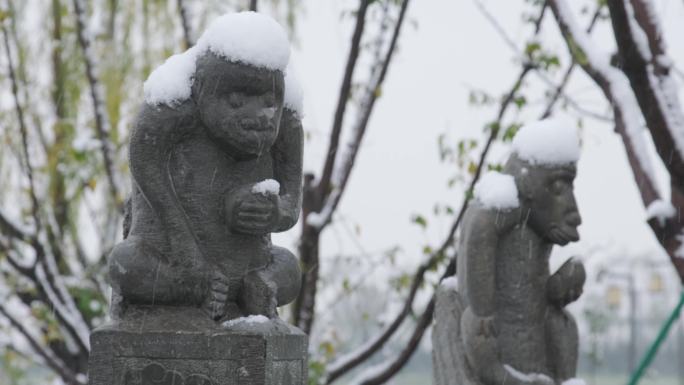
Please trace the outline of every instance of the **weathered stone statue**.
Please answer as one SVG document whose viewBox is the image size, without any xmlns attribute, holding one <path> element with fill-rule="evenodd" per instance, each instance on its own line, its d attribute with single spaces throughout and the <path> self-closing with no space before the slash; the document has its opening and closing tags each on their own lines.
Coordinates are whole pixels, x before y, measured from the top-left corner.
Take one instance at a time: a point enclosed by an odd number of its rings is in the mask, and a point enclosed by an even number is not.
<svg viewBox="0 0 684 385">
<path fill-rule="evenodd" d="M 133 189 L 124 226 L 124 240 L 109 254 L 109 277 L 113 289 L 111 322 L 93 333 L 89 383 L 94 385 L 227 384 L 302 385 L 306 383 L 306 335 L 278 318 L 277 307 L 291 302 L 298 293 L 301 276 L 298 261 L 289 250 L 272 245 L 269 233 L 287 230 L 296 223 L 300 211 L 302 187 L 302 137 L 300 93 L 287 68 L 289 44 L 282 28 L 274 20 L 254 12 L 224 15 L 212 24 L 192 49 L 171 58 L 151 74 L 145 85 L 145 101 L 131 134 L 129 152 Z"/>
<path fill-rule="evenodd" d="M 491 173 L 484 176 L 476 188 L 474 201 L 467 210 L 462 227 L 458 257 L 458 277 L 449 278 L 438 290 L 433 338 L 435 385 L 473 385 L 530 384 L 545 385 L 581 382 L 575 378 L 578 354 L 578 334 L 575 319 L 563 308 L 580 297 L 585 279 L 583 264 L 573 257 L 556 272 L 550 275 L 548 261 L 553 244 L 564 245 L 579 239 L 577 228 L 581 221 L 573 191 L 579 147 L 576 130 L 557 121 L 542 121 L 522 128 L 513 141 L 513 152 L 501 173 Z"/>
</svg>

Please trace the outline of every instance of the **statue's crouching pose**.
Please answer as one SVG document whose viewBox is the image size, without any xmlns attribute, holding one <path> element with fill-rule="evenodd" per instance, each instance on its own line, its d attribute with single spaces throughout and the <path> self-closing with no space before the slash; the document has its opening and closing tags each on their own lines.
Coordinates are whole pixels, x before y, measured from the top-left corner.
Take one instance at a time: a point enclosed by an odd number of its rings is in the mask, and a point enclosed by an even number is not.
<svg viewBox="0 0 684 385">
<path fill-rule="evenodd" d="M 436 385 L 465 384 L 471 385 L 530 384 L 548 385 L 559 384 L 575 377 L 578 357 L 578 334 L 575 319 L 563 308 L 580 297 L 585 279 L 585 272 L 581 261 L 571 258 L 551 276 L 548 262 L 553 244 L 564 245 L 579 239 L 577 228 L 581 222 L 573 191 L 573 183 L 576 173 L 575 159 L 536 159 L 514 144 L 514 151 L 501 173 L 485 175 L 475 191 L 476 198 L 465 214 L 460 240 L 457 278 L 439 288 L 434 335 Z M 526 136 L 524 127 L 519 135 Z"/>
<path fill-rule="evenodd" d="M 130 144 L 130 167 L 133 178 L 133 191 L 128 208 L 130 220 L 125 229 L 125 240 L 112 251 L 109 260 L 109 275 L 114 291 L 115 315 L 120 314 L 130 305 L 166 305 L 202 307 L 214 320 L 226 320 L 246 315 L 259 314 L 275 318 L 276 307 L 291 302 L 298 293 L 301 277 L 298 261 L 290 251 L 271 245 L 270 233 L 287 230 L 297 222 L 301 203 L 302 128 L 298 113 L 284 106 L 284 72 L 232 61 L 208 51 L 198 57 L 190 97 L 172 106 L 145 104 L 132 133 Z"/>
</svg>

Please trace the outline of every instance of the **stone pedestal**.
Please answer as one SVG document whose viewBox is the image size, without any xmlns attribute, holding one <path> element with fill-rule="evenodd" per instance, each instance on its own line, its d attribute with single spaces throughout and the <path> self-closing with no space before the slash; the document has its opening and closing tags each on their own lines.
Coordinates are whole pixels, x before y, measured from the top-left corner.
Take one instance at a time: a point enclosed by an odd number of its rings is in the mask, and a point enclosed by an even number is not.
<svg viewBox="0 0 684 385">
<path fill-rule="evenodd" d="M 199 309 L 163 307 L 128 309 L 125 319 L 110 323 L 94 331 L 91 336 L 91 353 L 89 367 L 89 385 L 307 385 L 307 337 L 303 332 L 279 319 L 266 321 L 262 318 L 233 321 L 227 326 L 222 326 L 208 319 Z"/>
</svg>

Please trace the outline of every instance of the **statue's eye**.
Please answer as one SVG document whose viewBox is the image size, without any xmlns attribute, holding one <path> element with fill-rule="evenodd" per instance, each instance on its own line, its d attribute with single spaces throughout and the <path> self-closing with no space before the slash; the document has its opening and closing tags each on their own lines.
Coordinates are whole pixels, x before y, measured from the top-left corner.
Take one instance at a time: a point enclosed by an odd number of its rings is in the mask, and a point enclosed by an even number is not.
<svg viewBox="0 0 684 385">
<path fill-rule="evenodd" d="M 240 95 L 236 93 L 231 93 L 228 98 L 229 105 L 233 108 L 239 108 L 243 106 L 244 104 L 244 98 Z"/>
<path fill-rule="evenodd" d="M 567 188 L 568 184 L 565 180 L 561 179 L 557 179 L 552 182 L 551 187 L 552 192 L 556 194 L 560 194 L 564 192 Z"/>
<path fill-rule="evenodd" d="M 264 98 L 264 105 L 267 107 L 273 107 L 275 104 L 275 99 L 273 95 L 266 95 Z"/>
</svg>

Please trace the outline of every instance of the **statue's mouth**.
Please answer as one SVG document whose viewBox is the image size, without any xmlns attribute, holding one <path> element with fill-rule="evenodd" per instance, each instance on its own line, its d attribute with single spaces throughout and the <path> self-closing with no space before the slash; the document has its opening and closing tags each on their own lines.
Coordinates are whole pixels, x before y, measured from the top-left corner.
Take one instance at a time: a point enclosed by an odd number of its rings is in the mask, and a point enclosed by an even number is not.
<svg viewBox="0 0 684 385">
<path fill-rule="evenodd" d="M 566 226 L 563 227 L 555 226 L 550 229 L 548 233 L 548 237 L 553 243 L 561 245 L 565 245 L 571 242 L 575 242 L 579 240 L 579 234 L 576 227 Z"/>
</svg>

